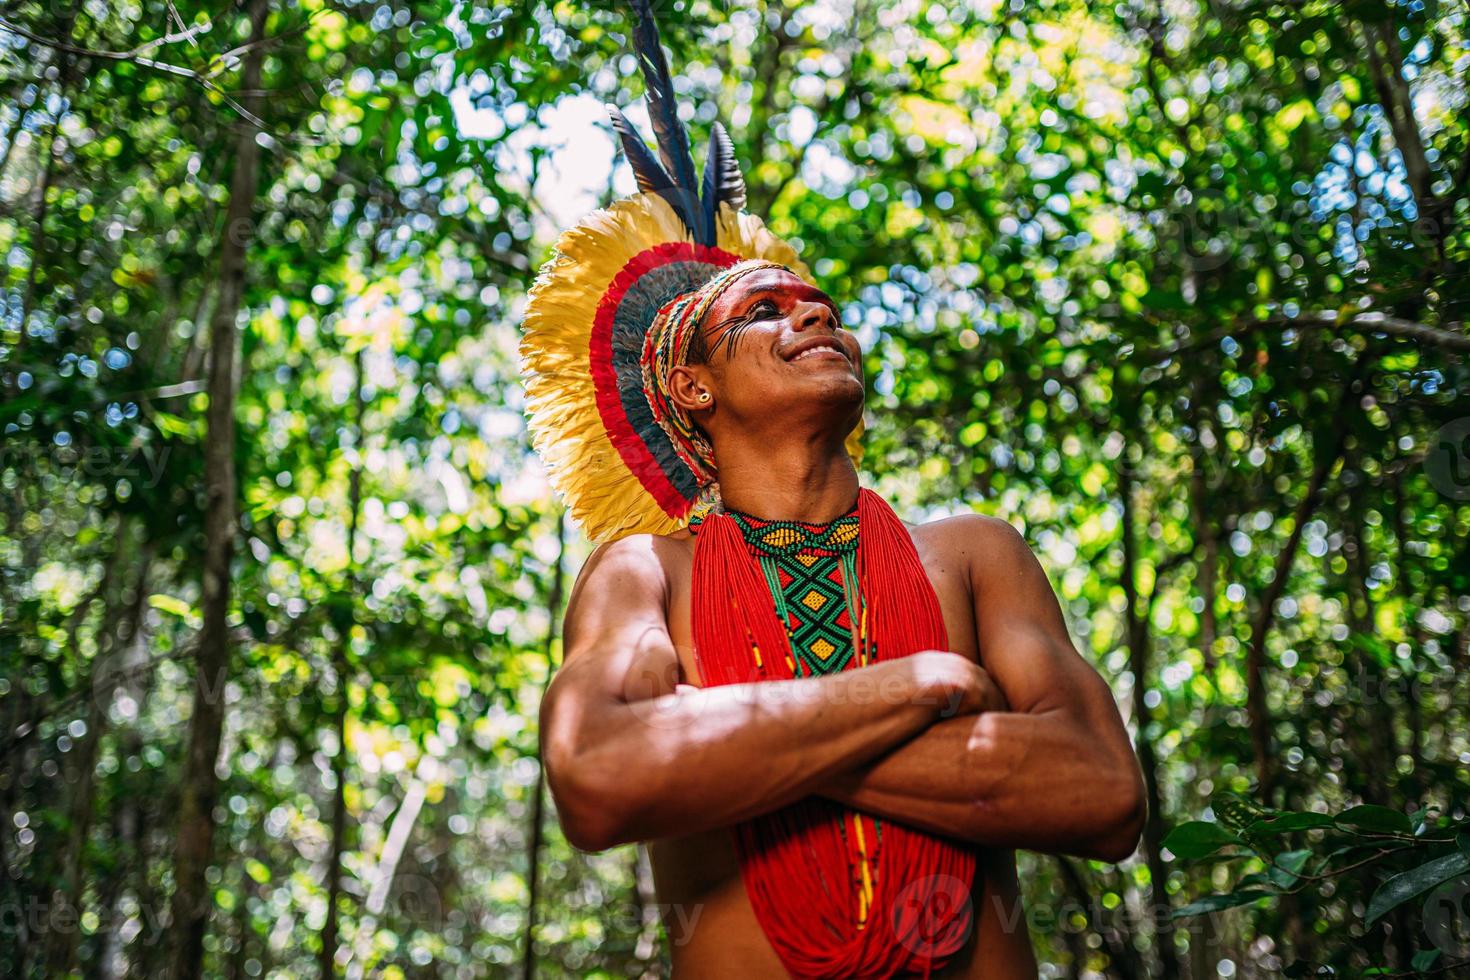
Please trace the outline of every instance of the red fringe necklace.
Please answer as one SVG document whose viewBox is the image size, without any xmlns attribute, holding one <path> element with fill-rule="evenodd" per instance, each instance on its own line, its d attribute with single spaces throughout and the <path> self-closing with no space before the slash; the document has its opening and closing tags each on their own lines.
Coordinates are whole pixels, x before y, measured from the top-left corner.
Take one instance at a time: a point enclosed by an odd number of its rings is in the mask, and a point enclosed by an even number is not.
<svg viewBox="0 0 1470 980">
<path fill-rule="evenodd" d="M 812 797 L 736 826 L 733 831 L 744 882 L 758 922 L 787 970 L 797 978 L 874 978 L 929 973 L 943 967 L 970 937 L 972 910 L 969 896 L 975 873 L 974 852 L 953 842 L 895 823 L 881 821 L 822 798 Z M 692 575 L 692 627 L 700 672 L 705 686 L 793 679 L 795 675 L 788 629 L 777 619 L 774 586 L 763 574 L 734 518 L 714 512 L 698 528 Z M 855 652 L 848 668 L 949 646 L 939 604 L 907 530 L 882 498 L 864 488 L 858 494 L 857 601 L 852 629 Z"/>
</svg>

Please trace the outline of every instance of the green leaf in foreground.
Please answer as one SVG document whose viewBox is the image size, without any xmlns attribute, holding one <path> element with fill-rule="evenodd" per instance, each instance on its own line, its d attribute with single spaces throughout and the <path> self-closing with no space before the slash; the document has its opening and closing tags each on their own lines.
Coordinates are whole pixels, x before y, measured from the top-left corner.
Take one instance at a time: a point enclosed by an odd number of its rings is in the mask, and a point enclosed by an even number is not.
<svg viewBox="0 0 1470 980">
<path fill-rule="evenodd" d="M 1369 804 L 1365 804 L 1350 808 L 1337 816 L 1334 821 L 1339 828 L 1377 833 L 1411 834 L 1413 829 L 1406 814 L 1387 807 Z"/>
<path fill-rule="evenodd" d="M 1248 904 L 1261 898 L 1270 897 L 1277 893 L 1262 890 L 1248 890 L 1208 896 L 1176 910 L 1172 915 L 1173 919 L 1190 917 Z"/>
<path fill-rule="evenodd" d="M 1432 967 L 1441 955 L 1441 950 L 1437 948 L 1432 948 L 1419 951 L 1413 957 L 1411 961 L 1411 965 L 1414 970 L 1422 972 Z"/>
<path fill-rule="evenodd" d="M 1304 849 L 1282 853 L 1277 856 L 1268 873 L 1271 882 L 1278 887 L 1285 889 L 1293 887 L 1297 882 L 1303 868 L 1312 855 L 1312 851 Z"/>
<path fill-rule="evenodd" d="M 1312 812 L 1294 812 L 1255 821 L 1245 828 L 1245 832 L 1252 835 L 1277 834 L 1309 829 L 1324 829 L 1335 825 L 1334 819 L 1329 815 Z"/>
<path fill-rule="evenodd" d="M 1176 855 L 1187 860 L 1199 859 L 1232 844 L 1244 845 L 1244 841 L 1218 824 L 1204 821 L 1189 821 L 1178 826 L 1168 834 L 1163 843 L 1165 847 Z"/>
<path fill-rule="evenodd" d="M 1417 867 L 1394 876 L 1383 883 L 1373 895 L 1369 903 L 1364 923 L 1370 927 L 1386 913 L 1449 880 L 1463 874 L 1470 873 L 1470 855 L 1458 851 L 1424 863 Z"/>
<path fill-rule="evenodd" d="M 1278 815 L 1280 811 L 1262 806 L 1254 800 L 1237 793 L 1221 791 L 1216 793 L 1211 797 L 1210 806 L 1219 823 L 1233 831 L 1242 831 L 1253 823 L 1271 818 Z"/>
</svg>

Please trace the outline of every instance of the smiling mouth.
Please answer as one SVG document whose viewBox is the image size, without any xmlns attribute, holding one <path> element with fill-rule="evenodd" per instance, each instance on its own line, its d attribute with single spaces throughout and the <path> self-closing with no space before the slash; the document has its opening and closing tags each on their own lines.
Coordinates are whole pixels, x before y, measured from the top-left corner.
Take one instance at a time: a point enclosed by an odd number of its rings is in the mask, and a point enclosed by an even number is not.
<svg viewBox="0 0 1470 980">
<path fill-rule="evenodd" d="M 834 345 L 824 344 L 818 344 L 810 347 L 790 359 L 793 363 L 804 359 L 826 355 L 832 355 L 847 360 L 847 355 Z"/>
</svg>

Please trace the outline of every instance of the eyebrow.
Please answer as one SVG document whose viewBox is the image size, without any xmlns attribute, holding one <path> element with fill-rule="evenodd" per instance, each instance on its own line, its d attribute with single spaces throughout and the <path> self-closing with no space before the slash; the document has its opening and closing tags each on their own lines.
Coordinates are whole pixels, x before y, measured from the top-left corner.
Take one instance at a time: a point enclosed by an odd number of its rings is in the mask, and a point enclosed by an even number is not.
<svg viewBox="0 0 1470 980">
<path fill-rule="evenodd" d="M 742 309 L 749 309 L 750 300 L 787 291 L 792 287 L 771 285 L 756 287 L 742 297 Z M 829 296 L 814 287 L 804 284 L 803 285 L 808 293 L 821 298 L 818 300 L 830 306 L 835 312 L 838 306 Z"/>
</svg>

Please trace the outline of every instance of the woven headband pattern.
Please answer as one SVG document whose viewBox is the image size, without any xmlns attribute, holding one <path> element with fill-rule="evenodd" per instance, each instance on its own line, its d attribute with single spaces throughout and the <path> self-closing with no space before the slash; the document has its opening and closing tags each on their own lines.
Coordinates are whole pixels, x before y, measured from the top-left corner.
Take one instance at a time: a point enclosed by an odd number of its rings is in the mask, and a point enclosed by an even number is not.
<svg viewBox="0 0 1470 980">
<path fill-rule="evenodd" d="M 692 341 L 702 327 L 705 315 L 727 289 L 749 274 L 767 269 L 791 270 L 783 264 L 764 260 L 747 260 L 721 271 L 697 289 L 678 295 L 661 308 L 645 336 L 641 365 L 644 391 L 656 422 L 668 435 L 677 453 L 695 474 L 702 487 L 716 482 L 713 448 L 687 411 L 674 403 L 669 395 L 672 368 L 685 364 Z"/>
</svg>

